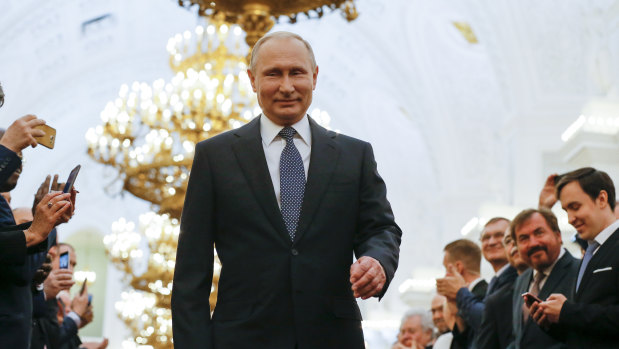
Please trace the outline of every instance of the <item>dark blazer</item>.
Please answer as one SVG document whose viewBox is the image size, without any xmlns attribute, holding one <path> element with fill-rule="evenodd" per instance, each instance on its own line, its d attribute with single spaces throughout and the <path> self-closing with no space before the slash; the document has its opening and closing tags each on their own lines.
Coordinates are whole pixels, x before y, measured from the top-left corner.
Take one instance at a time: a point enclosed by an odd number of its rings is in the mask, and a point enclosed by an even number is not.
<svg viewBox="0 0 619 349">
<path fill-rule="evenodd" d="M 371 146 L 365 142 L 324 129 L 309 118 L 312 137 L 311 157 L 300 219 L 295 239 L 291 241 L 278 206 L 263 150 L 258 117 L 244 126 L 201 142 L 197 145 L 182 216 L 172 296 L 172 311 L 174 342 L 176 348 L 250 348 L 254 349 L 289 348 L 364 348 L 360 311 L 353 296 L 349 279 L 353 255 L 374 257 L 383 266 L 387 279 L 383 294 L 392 279 L 397 266 L 401 231 L 394 221 L 384 182 L 378 174 Z M 216 307 L 211 320 L 208 300 L 211 287 L 213 264 L 213 242 L 222 263 Z"/>
<path fill-rule="evenodd" d="M 465 316 L 460 308 L 458 308 L 458 315 L 464 319 L 468 326 L 463 330 L 457 327 L 457 323 L 452 331 L 453 336 L 452 347 L 465 348 L 474 348 L 475 342 L 475 338 L 478 328 L 475 328 L 469 324 Z M 457 297 L 463 293 L 471 296 L 471 302 L 475 303 L 483 301 L 487 293 L 488 283 L 484 280 L 479 281 L 470 292 L 467 288 L 463 288 L 458 291 Z"/>
<path fill-rule="evenodd" d="M 49 248 L 55 243 L 56 236 L 55 229 L 49 235 L 47 240 L 45 240 L 39 245 L 28 248 L 25 262 L 21 265 L 5 265 L 1 267 L 0 278 L 0 339 L 1 347 L 13 348 L 27 348 L 30 342 L 32 313 L 33 309 L 32 303 L 33 297 L 31 286 L 32 279 L 35 272 L 44 261 L 44 256 Z M 29 226 L 30 222 L 17 226 L 13 226 L 17 229 L 25 229 Z"/>
<path fill-rule="evenodd" d="M 38 316 L 33 316 L 32 327 L 32 336 L 30 349 L 42 349 L 46 346 L 49 349 L 72 348 L 77 348 L 75 341 L 79 341 L 77 325 L 71 317 L 64 316 L 62 324 L 59 324 L 57 317 L 58 309 L 57 299 L 55 298 L 43 302 L 43 304 L 39 304 L 44 307 Z"/>
<path fill-rule="evenodd" d="M 16 153 L 2 145 L 0 145 L 0 184 L 4 184 L 21 164 L 21 159 Z"/>
<path fill-rule="evenodd" d="M 582 279 L 579 289 L 575 292 L 575 284 L 573 289 L 575 293 L 573 298 L 568 296 L 568 300 L 564 304 L 561 310 L 558 324 L 561 331 L 567 335 L 566 340 L 569 348 L 619 348 L 619 228 L 608 239 L 597 251 L 588 264 Z"/>
<path fill-rule="evenodd" d="M 497 278 L 492 290 L 489 283 L 484 298 L 480 298 L 468 290 L 468 288 L 461 288 L 458 292 L 456 298 L 458 313 L 474 331 L 478 331 L 481 325 L 485 301 L 491 294 L 505 285 L 513 283 L 518 275 L 516 269 L 510 265 L 507 269 L 502 272 Z"/>
<path fill-rule="evenodd" d="M 512 321 L 512 303 L 515 278 L 509 283 L 504 285 L 486 298 L 483 317 L 480 329 L 477 335 L 477 349 L 502 349 L 506 348 L 514 341 Z"/>
<path fill-rule="evenodd" d="M 529 317 L 528 321 L 524 324 L 522 307 L 523 303 L 522 293 L 528 292 L 533 276 L 533 269 L 529 268 L 518 277 L 515 283 L 513 297 L 513 313 L 512 315 L 515 340 L 515 347 L 524 349 L 535 348 L 545 349 L 550 348 L 565 348 L 564 344 L 552 337 L 538 326 L 536 322 Z M 570 294 L 577 276 L 579 260 L 574 258 L 567 250 L 564 255 L 559 259 L 555 265 L 538 295 L 539 299 L 546 300 L 551 293 Z"/>
</svg>

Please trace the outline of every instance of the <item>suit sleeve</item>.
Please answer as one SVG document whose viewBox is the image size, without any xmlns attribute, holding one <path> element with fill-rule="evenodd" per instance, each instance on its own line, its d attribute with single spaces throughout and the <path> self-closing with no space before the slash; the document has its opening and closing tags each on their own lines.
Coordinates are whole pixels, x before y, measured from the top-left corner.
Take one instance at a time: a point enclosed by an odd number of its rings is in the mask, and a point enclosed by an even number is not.
<svg viewBox="0 0 619 349">
<path fill-rule="evenodd" d="M 212 339 L 209 297 L 211 289 L 213 272 L 214 212 L 214 204 L 212 178 L 205 150 L 202 143 L 197 145 L 181 219 L 180 233 L 178 244 L 171 302 L 174 345 L 178 348 L 212 348 Z"/>
<path fill-rule="evenodd" d="M 573 331 L 585 332 L 589 335 L 593 335 L 613 337 L 617 337 L 619 332 L 619 305 L 585 304 L 566 301 L 561 309 L 558 326 L 562 330 L 558 332 Z"/>
<path fill-rule="evenodd" d="M 378 260 L 384 269 L 386 276 L 386 281 L 382 291 L 377 296 L 382 297 L 386 291 L 393 277 L 398 264 L 400 243 L 402 232 L 394 220 L 394 216 L 389 202 L 386 197 L 386 185 L 378 173 L 371 145 L 367 142 L 364 151 L 363 165 L 361 178 L 359 227 L 355 240 L 355 253 L 357 257 L 368 256 Z"/>
<path fill-rule="evenodd" d="M 15 171 L 21 164 L 21 160 L 17 154 L 11 150 L 0 144 L 0 184 L 4 184 Z"/>
<path fill-rule="evenodd" d="M 0 263 L 3 265 L 23 265 L 26 258 L 26 239 L 24 233 L 20 229 L 15 231 L 10 231 L 0 232 Z"/>
<path fill-rule="evenodd" d="M 458 313 L 463 319 L 475 332 L 480 328 L 482 320 L 482 315 L 484 312 L 485 305 L 483 301 L 472 293 L 466 287 L 462 287 L 457 293 L 456 300 L 458 309 Z"/>
</svg>

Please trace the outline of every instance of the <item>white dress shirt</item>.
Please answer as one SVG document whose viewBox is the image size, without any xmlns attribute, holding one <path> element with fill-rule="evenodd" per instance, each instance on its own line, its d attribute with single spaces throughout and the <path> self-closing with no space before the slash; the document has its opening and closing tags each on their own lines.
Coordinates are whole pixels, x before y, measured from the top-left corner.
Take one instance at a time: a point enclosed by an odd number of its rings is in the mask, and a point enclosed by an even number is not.
<svg viewBox="0 0 619 349">
<path fill-rule="evenodd" d="M 277 134 L 285 127 L 276 124 L 263 114 L 260 117 L 260 130 L 263 148 L 269 172 L 274 189 L 278 205 L 281 209 L 280 184 L 280 160 L 281 154 L 286 144 L 286 140 Z M 304 165 L 305 177 L 307 182 L 308 173 L 311 151 L 311 131 L 307 114 L 301 120 L 290 126 L 298 132 L 294 136 L 293 142 L 299 152 Z"/>
</svg>

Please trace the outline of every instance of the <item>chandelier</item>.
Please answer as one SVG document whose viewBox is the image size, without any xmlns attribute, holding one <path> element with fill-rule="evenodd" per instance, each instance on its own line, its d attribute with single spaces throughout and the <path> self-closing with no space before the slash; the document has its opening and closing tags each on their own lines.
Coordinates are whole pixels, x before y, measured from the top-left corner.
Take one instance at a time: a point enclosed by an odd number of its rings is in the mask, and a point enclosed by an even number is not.
<svg viewBox="0 0 619 349">
<path fill-rule="evenodd" d="M 212 20 L 207 24 L 175 36 L 168 41 L 169 64 L 175 75 L 169 82 L 159 79 L 152 84 L 135 82 L 130 86 L 122 84 L 117 98 L 107 104 L 101 115 L 102 124 L 87 131 L 88 154 L 95 160 L 115 169 L 124 190 L 153 204 L 158 213 L 150 212 L 140 216 L 137 232 L 134 223 L 121 218 L 112 225 L 112 232 L 103 238 L 107 252 L 114 265 L 124 273 L 124 278 L 131 290 L 121 294 L 121 300 L 115 305 L 120 317 L 132 331 L 133 339 L 124 342 L 123 347 L 172 348 L 172 335 L 170 301 L 179 229 L 179 221 L 196 143 L 227 130 L 241 126 L 259 112 L 247 73 L 246 57 L 248 49 L 242 37 L 243 32 L 238 26 Z M 212 290 L 210 299 L 211 307 L 215 305 L 220 265 L 216 255 Z"/>
<path fill-rule="evenodd" d="M 223 15 L 227 22 L 238 24 L 247 34 L 245 39 L 248 45 L 253 48 L 254 44 L 272 28 L 275 22 L 281 17 L 287 17 L 291 23 L 296 23 L 299 14 L 303 13 L 307 18 L 321 18 L 325 12 L 324 7 L 333 10 L 340 9 L 344 17 L 349 21 L 356 19 L 358 14 L 353 0 L 178 0 L 179 6 L 190 7 L 197 6 L 199 15 L 210 18 Z"/>
</svg>

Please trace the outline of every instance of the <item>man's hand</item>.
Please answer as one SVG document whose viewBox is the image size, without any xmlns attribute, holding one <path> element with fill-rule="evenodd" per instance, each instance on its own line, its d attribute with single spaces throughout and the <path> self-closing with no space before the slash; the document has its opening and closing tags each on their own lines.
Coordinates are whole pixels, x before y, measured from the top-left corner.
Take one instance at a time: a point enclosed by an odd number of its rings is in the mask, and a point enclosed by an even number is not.
<svg viewBox="0 0 619 349">
<path fill-rule="evenodd" d="M 30 227 L 24 231 L 26 238 L 27 246 L 35 245 L 46 239 L 49 234 L 54 227 L 61 223 L 68 221 L 64 215 L 66 212 L 70 212 L 71 206 L 70 198 L 72 194 L 59 192 L 55 192 L 46 194 L 36 208 L 33 221 Z"/>
<path fill-rule="evenodd" d="M 400 342 L 396 342 L 392 347 L 391 349 L 417 349 L 413 346 L 406 346 Z"/>
<path fill-rule="evenodd" d="M 44 131 L 38 129 L 34 129 L 34 127 L 45 124 L 45 120 L 39 119 L 33 115 L 26 115 L 12 123 L 6 131 L 4 135 L 0 140 L 0 144 L 16 153 L 20 152 L 25 148 L 29 146 L 35 147 L 39 144 L 34 137 L 40 137 L 45 135 Z"/>
<path fill-rule="evenodd" d="M 46 299 L 51 299 L 56 297 L 58 293 L 62 290 L 69 290 L 74 284 L 73 277 L 73 273 L 66 269 L 55 269 L 50 272 L 49 276 L 45 279 L 44 284 L 44 290 Z"/>
<path fill-rule="evenodd" d="M 88 306 L 85 313 L 81 316 L 81 319 L 80 328 L 82 328 L 84 327 L 93 321 L 94 317 L 92 306 L 93 305 L 88 305 Z"/>
<path fill-rule="evenodd" d="M 551 209 L 557 201 L 556 195 L 555 180 L 558 174 L 551 174 L 547 179 L 540 193 L 539 198 L 539 203 L 538 201 L 539 208 Z"/>
<path fill-rule="evenodd" d="M 44 282 L 49 275 L 52 269 L 52 259 L 50 254 L 47 254 L 46 259 L 39 269 L 38 268 L 33 277 L 33 285 L 39 285 Z"/>
<path fill-rule="evenodd" d="M 537 309 L 534 319 L 539 323 L 536 319 L 545 320 L 550 324 L 554 323 L 558 323 L 561 310 L 563 305 L 567 299 L 564 295 L 560 294 L 551 294 L 546 301 L 539 304 L 539 309 Z M 544 314 L 538 316 L 538 313 Z"/>
<path fill-rule="evenodd" d="M 437 294 L 438 293 L 444 296 L 449 300 L 455 300 L 457 293 L 462 287 L 466 287 L 466 282 L 461 274 L 457 270 L 453 264 L 448 264 L 448 272 L 444 278 L 436 279 Z"/>
<path fill-rule="evenodd" d="M 82 293 L 76 295 L 73 299 L 71 303 L 71 308 L 82 320 L 83 325 L 86 325 L 83 323 L 87 323 L 88 316 L 87 312 L 89 311 L 90 306 L 88 303 L 88 287 L 86 284 Z"/>
<path fill-rule="evenodd" d="M 353 263 L 350 269 L 350 281 L 352 285 L 352 289 L 356 298 L 360 297 L 365 300 L 379 293 L 383 288 L 386 281 L 386 276 L 383 268 L 378 261 L 371 257 L 363 256 Z"/>
<path fill-rule="evenodd" d="M 33 203 L 32 210 L 33 216 L 34 216 L 36 209 L 37 206 L 41 201 L 45 195 L 49 193 L 50 189 L 50 184 L 51 176 L 47 175 L 45 180 L 44 181 L 39 187 L 35 195 Z M 52 191 L 56 190 L 57 189 L 53 189 L 57 186 L 58 175 L 56 174 L 53 179 L 52 186 Z"/>
</svg>

